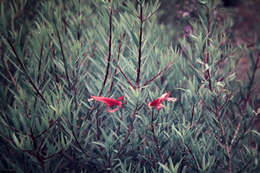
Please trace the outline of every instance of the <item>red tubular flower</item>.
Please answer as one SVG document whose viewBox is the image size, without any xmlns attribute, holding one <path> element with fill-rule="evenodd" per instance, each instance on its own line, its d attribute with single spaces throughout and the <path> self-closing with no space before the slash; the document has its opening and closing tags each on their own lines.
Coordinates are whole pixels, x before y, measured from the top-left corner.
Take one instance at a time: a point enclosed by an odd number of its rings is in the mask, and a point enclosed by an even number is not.
<svg viewBox="0 0 260 173">
<path fill-rule="evenodd" d="M 151 102 L 148 103 L 148 107 L 151 109 L 154 105 L 158 111 L 159 110 L 162 108 L 165 108 L 166 106 L 161 103 L 164 101 L 170 101 L 174 102 L 178 100 L 177 99 L 172 97 L 169 97 L 170 93 L 170 92 L 166 93 L 165 93 L 160 97 L 156 99 Z"/>
<path fill-rule="evenodd" d="M 109 98 L 107 97 L 95 96 L 91 96 L 91 98 L 87 100 L 89 101 L 89 102 L 93 100 L 95 100 L 106 104 L 106 108 L 109 113 L 111 113 L 115 112 L 124 104 L 125 104 L 127 103 L 123 103 L 124 96 L 122 96 L 116 99 Z M 117 107 L 113 109 L 109 109 L 109 107 L 114 107 L 112 106 L 117 106 Z"/>
</svg>

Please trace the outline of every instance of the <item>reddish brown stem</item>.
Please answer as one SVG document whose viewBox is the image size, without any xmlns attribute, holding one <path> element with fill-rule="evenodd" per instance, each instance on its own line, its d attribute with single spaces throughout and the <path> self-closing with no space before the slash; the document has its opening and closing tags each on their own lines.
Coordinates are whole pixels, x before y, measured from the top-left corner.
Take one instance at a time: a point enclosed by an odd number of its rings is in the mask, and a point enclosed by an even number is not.
<svg viewBox="0 0 260 173">
<path fill-rule="evenodd" d="M 251 89 L 252 89 L 256 74 L 257 68 L 258 70 L 258 65 L 260 60 L 260 56 L 258 56 L 253 69 L 252 78 L 250 80 L 247 94 L 244 104 L 243 108 L 242 109 L 244 112 L 246 108 L 246 106 L 247 104 L 251 95 Z"/>
<path fill-rule="evenodd" d="M 128 139 L 133 129 L 133 125 L 135 118 L 136 111 L 137 109 L 137 105 L 139 104 L 136 104 L 136 105 L 131 117 L 132 117 L 132 120 L 129 126 L 128 125 L 128 130 L 123 142 L 119 149 L 115 158 L 117 158 L 121 153 L 128 141 Z"/>
<path fill-rule="evenodd" d="M 43 40 L 41 44 L 40 57 L 38 67 L 38 73 L 37 82 L 39 85 L 39 83 L 41 76 L 41 69 L 42 61 L 43 49 L 44 43 Z"/>
<path fill-rule="evenodd" d="M 61 39 L 57 26 L 55 25 L 56 30 L 59 43 L 59 44 L 61 51 L 63 61 L 64 65 L 65 73 L 69 89 L 71 89 L 71 85 L 69 76 L 68 71 L 68 67 L 64 52 L 63 47 L 63 43 L 62 45 Z"/>
<path fill-rule="evenodd" d="M 188 145 L 185 145 L 185 146 L 188 150 L 190 154 L 191 155 L 193 160 L 196 162 L 197 162 L 195 157 L 191 149 Z M 200 168 L 202 169 L 202 165 L 199 163 L 198 163 Z"/>
<path fill-rule="evenodd" d="M 159 76 L 163 74 L 162 73 L 168 69 L 174 62 L 172 60 L 164 69 L 159 72 L 154 76 L 150 79 L 145 82 L 144 85 L 145 87 L 147 85 L 154 80 Z"/>
<path fill-rule="evenodd" d="M 157 9 L 152 12 L 146 17 L 143 19 L 144 22 L 150 19 L 159 9 L 158 7 Z"/>
<path fill-rule="evenodd" d="M 211 33 L 210 28 L 210 23 L 211 25 L 210 19 L 209 8 L 207 8 L 207 53 L 205 61 L 205 64 L 208 64 L 210 54 L 209 53 L 210 41 L 209 36 L 210 38 L 210 31 Z M 205 76 L 209 83 L 209 88 L 212 92 L 213 90 L 211 80 L 210 72 L 208 68 L 206 71 L 206 72 Z"/>
<path fill-rule="evenodd" d="M 165 160 L 163 156 L 160 148 L 158 139 L 155 133 L 154 126 L 154 109 L 152 112 L 152 116 L 151 129 L 153 136 L 153 140 L 156 146 L 157 150 L 158 153 L 163 164 L 165 163 Z"/>
<path fill-rule="evenodd" d="M 29 82 L 32 86 L 35 91 L 40 97 L 45 104 L 47 104 L 47 102 L 43 95 L 34 83 L 27 70 L 25 66 L 18 55 L 16 50 L 15 48 L 9 39 L 7 39 L 7 41 L 15 55 L 16 58 L 22 69 L 29 81 Z"/>
<path fill-rule="evenodd" d="M 43 76 L 43 80 L 40 85 L 39 88 L 42 89 L 47 80 L 47 76 L 46 78 L 47 74 L 47 70 L 48 66 L 47 66 L 49 59 L 49 53 L 51 52 L 48 52 L 45 59 L 46 68 L 45 68 Z M 49 42 L 49 47 L 50 45 L 50 40 Z"/>
<path fill-rule="evenodd" d="M 220 110 L 218 106 L 216 104 L 215 106 L 216 111 L 215 113 L 217 117 L 219 123 L 219 127 L 220 125 L 222 135 L 225 141 L 223 144 L 224 144 L 224 147 L 226 151 L 228 158 L 228 173 L 232 173 L 231 160 L 231 155 L 230 153 L 231 147 L 229 146 L 227 136 L 226 137 L 224 128 L 223 123 L 220 116 Z"/>
<path fill-rule="evenodd" d="M 6 60 L 4 60 L 4 64 L 7 70 L 7 72 L 8 72 L 10 77 L 13 84 L 17 90 L 18 91 L 19 91 L 19 87 L 16 82 L 14 76 L 12 74 L 10 69 Z"/>
<path fill-rule="evenodd" d="M 193 121 L 195 109 L 195 105 L 193 103 L 192 109 L 191 120 L 190 127 L 194 126 L 193 125 Z"/>
<path fill-rule="evenodd" d="M 82 146 L 78 140 L 78 139 L 73 129 L 73 127 L 71 128 L 72 130 L 72 134 L 75 140 L 76 144 L 79 148 L 85 155 L 87 158 L 88 156 L 88 155 L 86 151 Z M 72 126 L 72 125 L 71 124 L 71 126 Z"/>
<path fill-rule="evenodd" d="M 77 87 L 78 79 L 75 74 L 75 69 L 74 69 L 72 74 L 73 78 L 73 88 L 74 96 L 75 108 L 76 110 L 78 106 L 77 101 Z"/>
<path fill-rule="evenodd" d="M 119 61 L 120 55 L 121 50 L 122 42 L 123 35 L 120 35 L 120 40 L 118 42 L 118 49 L 117 60 L 117 64 L 115 69 L 114 70 L 114 76 L 117 72 L 117 69 Z M 114 81 L 113 79 L 111 82 L 111 83 L 110 87 L 109 92 L 111 92 L 113 87 Z"/>
<path fill-rule="evenodd" d="M 100 91 L 99 96 L 101 96 L 107 81 L 109 73 L 110 66 L 111 56 L 112 40 L 112 16 L 113 12 L 112 7 L 112 3 L 110 7 L 109 18 L 109 34 L 108 47 L 109 51 L 108 49 L 109 52 L 108 53 L 107 64 L 106 71 L 103 83 L 102 88 Z"/>
<path fill-rule="evenodd" d="M 57 84 L 59 83 L 59 78 L 57 74 L 57 68 L 55 63 L 53 63 L 54 67 L 54 74 L 55 72 L 54 76 L 55 75 L 56 86 L 57 88 Z M 51 50 L 52 50 L 53 59 L 54 59 L 56 55 L 55 50 L 52 46 Z"/>
<path fill-rule="evenodd" d="M 130 86 L 135 90 L 136 88 L 135 87 L 130 81 L 127 77 L 125 73 L 123 71 L 119 65 L 117 67 L 127 81 Z"/>
<path fill-rule="evenodd" d="M 56 126 L 57 121 L 61 119 L 59 118 L 57 118 L 54 122 L 49 125 L 49 127 L 40 132 L 39 133 L 37 136 L 34 136 L 35 140 L 36 139 L 40 137 L 44 134 L 48 132 L 55 124 Z M 54 113 L 55 115 L 55 112 Z"/>
<path fill-rule="evenodd" d="M 136 88 L 139 88 L 140 77 L 141 69 L 141 65 L 142 49 L 142 42 L 143 26 L 143 9 L 141 1 L 139 4 L 140 6 L 140 14 L 139 18 L 140 22 L 139 37 L 139 42 L 138 57 L 138 62 L 137 73 L 136 84 Z"/>
</svg>

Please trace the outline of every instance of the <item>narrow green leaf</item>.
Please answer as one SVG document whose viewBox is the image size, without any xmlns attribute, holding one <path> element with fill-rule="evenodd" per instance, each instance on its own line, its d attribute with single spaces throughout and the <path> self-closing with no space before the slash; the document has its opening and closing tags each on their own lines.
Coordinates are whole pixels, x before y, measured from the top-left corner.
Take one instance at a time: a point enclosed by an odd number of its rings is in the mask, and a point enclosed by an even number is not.
<svg viewBox="0 0 260 173">
<path fill-rule="evenodd" d="M 17 146 L 18 147 L 20 148 L 21 147 L 21 143 L 16 136 L 15 132 L 14 134 L 13 132 L 12 137 L 14 142 Z"/>
<path fill-rule="evenodd" d="M 170 173 L 171 172 L 169 168 L 165 165 L 159 162 L 159 165 L 166 171 Z"/>
<path fill-rule="evenodd" d="M 132 31 L 130 31 L 131 36 L 137 48 L 139 45 L 139 43 L 135 33 Z"/>
<path fill-rule="evenodd" d="M 96 142 L 94 141 L 91 143 L 102 147 L 107 150 L 107 149 L 106 145 L 100 142 Z"/>
<path fill-rule="evenodd" d="M 260 133 L 256 130 L 251 130 L 251 132 L 259 136 L 260 138 Z"/>
</svg>

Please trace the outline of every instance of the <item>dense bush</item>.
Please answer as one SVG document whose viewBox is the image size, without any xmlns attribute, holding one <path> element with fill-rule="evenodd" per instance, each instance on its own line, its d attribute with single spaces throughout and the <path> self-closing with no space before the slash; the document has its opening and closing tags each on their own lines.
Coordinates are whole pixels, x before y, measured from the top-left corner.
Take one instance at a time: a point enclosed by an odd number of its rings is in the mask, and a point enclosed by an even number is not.
<svg viewBox="0 0 260 173">
<path fill-rule="evenodd" d="M 158 2 L 112 0 L 108 1 L 68 1 L 56 0 L 54 1 L 39 1 L 35 7 L 37 11 L 33 18 L 24 18 L 25 21 L 18 24 L 15 17 L 19 10 L 23 10 L 28 2 L 13 3 L 1 2 L 1 77 L 0 150 L 1 154 L 0 167 L 1 172 L 177 172 L 257 172 L 260 168 L 259 163 L 259 133 L 254 126 L 260 111 L 254 88 L 259 76 L 260 47 L 258 42 L 250 49 L 242 45 L 236 46 L 229 44 L 226 32 L 232 25 L 232 21 L 223 22 L 215 19 L 220 1 L 199 0 L 196 4 L 199 18 L 191 21 L 183 31 L 171 29 L 175 32 L 186 33 L 177 41 L 179 45 L 171 45 L 172 34 L 165 31 L 165 27 L 157 23 Z M 236 63 L 241 54 L 247 52 L 251 65 L 247 83 L 241 82 L 237 77 Z"/>
</svg>

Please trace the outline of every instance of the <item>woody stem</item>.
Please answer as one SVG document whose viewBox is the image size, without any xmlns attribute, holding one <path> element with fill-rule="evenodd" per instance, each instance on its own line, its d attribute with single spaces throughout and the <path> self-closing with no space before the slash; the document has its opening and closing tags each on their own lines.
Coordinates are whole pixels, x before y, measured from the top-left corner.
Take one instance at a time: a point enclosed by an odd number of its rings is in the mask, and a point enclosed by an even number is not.
<svg viewBox="0 0 260 173">
<path fill-rule="evenodd" d="M 139 86 L 140 79 L 141 65 L 142 48 L 142 36 L 143 32 L 142 28 L 144 20 L 143 19 L 143 11 L 142 4 L 140 1 L 140 14 L 139 18 L 140 22 L 139 39 L 139 43 L 138 56 L 138 64 L 137 73 L 136 84 L 136 88 L 140 87 Z"/>
<path fill-rule="evenodd" d="M 165 163 L 165 161 L 163 157 L 162 152 L 161 152 L 159 144 L 158 139 L 155 133 L 154 126 L 154 110 L 152 111 L 152 115 L 151 130 L 153 135 L 153 139 L 157 149 L 157 151 L 159 155 L 162 162 L 163 163 Z"/>
</svg>

